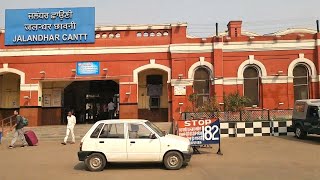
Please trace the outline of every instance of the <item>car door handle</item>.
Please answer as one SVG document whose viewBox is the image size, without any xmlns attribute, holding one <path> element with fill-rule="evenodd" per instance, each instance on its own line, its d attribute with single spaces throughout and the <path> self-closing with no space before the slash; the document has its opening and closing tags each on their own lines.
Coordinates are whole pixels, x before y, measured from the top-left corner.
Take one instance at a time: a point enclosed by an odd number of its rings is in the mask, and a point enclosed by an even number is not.
<svg viewBox="0 0 320 180">
<path fill-rule="evenodd" d="M 130 141 L 130 143 L 135 143 L 135 141 Z"/>
<path fill-rule="evenodd" d="M 99 143 L 104 143 L 104 141 L 99 141 Z"/>
</svg>

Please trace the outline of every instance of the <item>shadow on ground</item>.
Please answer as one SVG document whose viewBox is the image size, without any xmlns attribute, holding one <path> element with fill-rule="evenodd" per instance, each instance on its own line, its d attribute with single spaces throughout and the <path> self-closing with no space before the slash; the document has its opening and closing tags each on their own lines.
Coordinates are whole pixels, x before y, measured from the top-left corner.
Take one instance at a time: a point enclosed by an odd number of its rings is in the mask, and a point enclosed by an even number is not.
<svg viewBox="0 0 320 180">
<path fill-rule="evenodd" d="M 280 138 L 280 139 L 292 141 L 304 143 L 316 145 L 320 145 L 320 136 L 314 135 L 309 135 L 303 139 L 298 139 L 294 136 L 279 136 L 276 138 Z"/>
<path fill-rule="evenodd" d="M 163 164 L 159 163 L 108 163 L 105 168 L 105 169 L 120 170 L 141 169 L 155 169 L 166 170 Z M 87 171 L 86 167 L 84 163 L 85 162 L 81 162 L 74 166 L 74 170 L 83 171 Z M 184 168 L 185 168 L 185 166 L 181 167 Z"/>
</svg>

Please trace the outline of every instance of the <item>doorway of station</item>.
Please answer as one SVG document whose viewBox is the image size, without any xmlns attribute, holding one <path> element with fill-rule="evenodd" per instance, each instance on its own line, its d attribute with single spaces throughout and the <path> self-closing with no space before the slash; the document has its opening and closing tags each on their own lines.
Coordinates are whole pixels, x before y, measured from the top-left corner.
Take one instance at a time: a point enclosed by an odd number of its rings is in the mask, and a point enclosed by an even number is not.
<svg viewBox="0 0 320 180">
<path fill-rule="evenodd" d="M 94 123 L 99 120 L 110 119 L 119 119 L 119 83 L 112 80 L 95 80 L 93 81 L 75 81 L 70 84 L 65 88 L 63 94 L 63 111 L 64 115 L 63 118 L 65 124 L 66 120 L 66 116 L 67 111 L 72 111 L 76 117 L 78 124 L 90 123 Z"/>
<path fill-rule="evenodd" d="M 20 102 L 19 104 L 20 98 L 20 82 L 21 80 L 19 75 L 18 74 L 10 73 L 1 73 L 0 76 L 0 120 L 10 116 L 13 114 L 13 110 L 19 108 L 20 106 Z"/>
</svg>

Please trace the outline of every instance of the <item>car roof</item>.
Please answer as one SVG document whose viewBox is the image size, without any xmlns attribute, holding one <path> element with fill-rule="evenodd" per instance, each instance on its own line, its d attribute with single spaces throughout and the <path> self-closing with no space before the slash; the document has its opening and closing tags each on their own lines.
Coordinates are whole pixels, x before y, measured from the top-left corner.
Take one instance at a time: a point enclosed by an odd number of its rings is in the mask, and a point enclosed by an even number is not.
<svg viewBox="0 0 320 180">
<path fill-rule="evenodd" d="M 108 120 L 100 120 L 96 122 L 99 123 L 139 123 L 143 122 L 143 123 L 148 121 L 149 120 L 139 119 L 112 119 Z"/>
<path fill-rule="evenodd" d="M 309 105 L 320 106 L 320 99 L 305 99 L 303 100 L 298 100 L 295 102 L 304 102 Z"/>
</svg>

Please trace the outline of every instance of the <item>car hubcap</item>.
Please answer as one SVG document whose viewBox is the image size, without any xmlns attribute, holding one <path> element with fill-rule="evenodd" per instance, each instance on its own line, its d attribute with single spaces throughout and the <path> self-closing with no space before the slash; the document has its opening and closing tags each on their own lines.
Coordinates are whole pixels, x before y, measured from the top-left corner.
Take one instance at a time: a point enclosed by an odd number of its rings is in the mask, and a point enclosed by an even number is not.
<svg viewBox="0 0 320 180">
<path fill-rule="evenodd" d="M 178 157 L 174 156 L 171 156 L 168 160 L 168 164 L 172 167 L 177 166 L 177 165 L 179 162 L 179 161 Z"/>
<path fill-rule="evenodd" d="M 100 167 L 102 162 L 101 162 L 100 158 L 92 158 L 91 160 L 90 158 L 90 163 L 91 167 L 96 168 Z"/>
<path fill-rule="evenodd" d="M 301 132 L 300 128 L 297 128 L 296 131 L 296 136 L 299 137 L 301 136 Z"/>
</svg>

